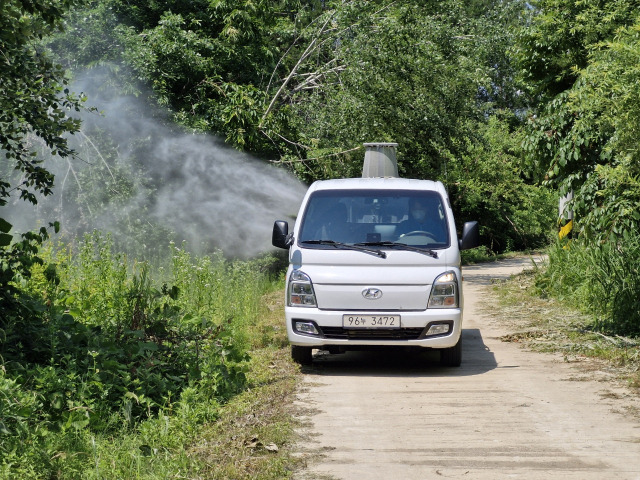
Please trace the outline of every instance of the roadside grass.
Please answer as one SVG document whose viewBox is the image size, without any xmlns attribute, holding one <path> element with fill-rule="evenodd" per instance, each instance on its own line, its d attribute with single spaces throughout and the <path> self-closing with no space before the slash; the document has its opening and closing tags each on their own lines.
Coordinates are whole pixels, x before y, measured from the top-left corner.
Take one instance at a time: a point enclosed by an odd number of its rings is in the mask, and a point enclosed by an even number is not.
<svg viewBox="0 0 640 480">
<path fill-rule="evenodd" d="M 114 465 L 114 478 L 138 478 L 151 479 L 178 478 L 219 480 L 286 480 L 303 467 L 305 460 L 296 454 L 295 444 L 297 439 L 296 428 L 298 421 L 294 401 L 300 379 L 299 368 L 291 361 L 283 318 L 283 306 L 282 281 L 272 283 L 271 291 L 263 295 L 263 301 L 255 317 L 255 322 L 248 335 L 250 358 L 246 371 L 247 387 L 222 405 L 214 404 L 217 419 L 189 431 L 189 422 L 173 433 L 173 444 L 167 444 L 167 435 L 160 434 L 166 449 L 154 449 L 136 472 L 136 465 Z M 125 459 L 127 450 L 134 452 L 132 462 L 139 456 L 141 436 L 138 431 L 111 456 L 118 464 Z M 151 434 L 162 430 L 161 419 L 147 425 Z M 194 403 L 194 415 L 202 406 Z"/>
<path fill-rule="evenodd" d="M 146 264 L 133 263 L 131 269 L 123 256 L 112 250 L 110 240 L 97 234 L 87 237 L 74 258 L 66 249 L 54 258 L 52 249 L 43 252 L 46 265 L 34 264 L 31 275 L 20 284 L 12 304 L 0 314 L 0 479 L 27 478 L 86 479 L 157 479 L 182 478 L 287 479 L 302 461 L 294 453 L 296 417 L 295 394 L 301 375 L 289 355 L 283 316 L 282 274 L 270 257 L 247 262 L 228 261 L 219 255 L 197 258 L 174 246 L 171 270 L 156 272 L 156 279 Z"/>
<path fill-rule="evenodd" d="M 463 265 L 467 265 L 477 263 L 492 261 L 499 259 L 501 256 L 492 252 L 486 247 L 482 246 L 472 249 L 461 251 L 461 260 Z"/>
<path fill-rule="evenodd" d="M 296 454 L 295 449 L 297 419 L 294 402 L 300 378 L 299 369 L 291 360 L 283 319 L 283 292 L 279 289 L 264 296 L 264 304 L 252 330 L 251 345 L 251 358 L 248 374 L 248 388 L 221 408 L 219 420 L 205 427 L 196 442 L 188 448 L 188 455 L 195 458 L 199 467 L 198 478 L 217 479 L 252 479 L 273 480 L 290 478 L 292 474 L 303 466 L 305 460 Z"/>
<path fill-rule="evenodd" d="M 299 422 L 294 401 L 300 379 L 299 368 L 291 360 L 283 320 L 283 296 L 280 282 L 274 282 L 269 291 L 262 296 L 263 302 L 256 313 L 255 322 L 246 339 L 249 343 L 250 358 L 246 372 L 247 382 L 244 390 L 221 405 L 212 398 L 210 406 L 215 412 L 215 420 L 201 424 L 192 418 L 202 414 L 202 398 L 185 404 L 185 411 L 181 413 L 183 421 L 178 418 L 158 418 L 144 422 L 129 435 L 121 435 L 117 441 L 96 441 L 95 465 L 88 464 L 80 476 L 71 478 L 111 478 L 162 479 L 173 478 L 219 480 L 286 480 L 303 467 L 305 460 L 296 454 L 297 426 Z"/>
<path fill-rule="evenodd" d="M 561 354 L 566 362 L 581 362 L 583 370 L 592 372 L 599 371 L 624 383 L 640 396 L 640 339 L 620 336 L 608 336 L 592 330 L 593 318 L 576 310 L 566 302 L 552 298 L 543 298 L 537 295 L 535 287 L 536 270 L 529 270 L 506 281 L 494 285 L 490 303 L 487 307 L 502 323 L 510 328 L 513 332 L 502 337 L 503 341 L 518 343 L 535 351 Z"/>
</svg>

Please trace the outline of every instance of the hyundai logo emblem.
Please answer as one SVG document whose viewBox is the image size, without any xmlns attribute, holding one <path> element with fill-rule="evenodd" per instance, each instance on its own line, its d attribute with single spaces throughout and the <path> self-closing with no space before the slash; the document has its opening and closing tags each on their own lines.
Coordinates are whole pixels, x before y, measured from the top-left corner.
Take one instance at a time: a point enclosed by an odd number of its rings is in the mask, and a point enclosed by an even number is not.
<svg viewBox="0 0 640 480">
<path fill-rule="evenodd" d="M 362 295 L 365 299 L 374 300 L 381 298 L 383 294 L 381 290 L 377 288 L 368 288 L 362 291 Z"/>
</svg>

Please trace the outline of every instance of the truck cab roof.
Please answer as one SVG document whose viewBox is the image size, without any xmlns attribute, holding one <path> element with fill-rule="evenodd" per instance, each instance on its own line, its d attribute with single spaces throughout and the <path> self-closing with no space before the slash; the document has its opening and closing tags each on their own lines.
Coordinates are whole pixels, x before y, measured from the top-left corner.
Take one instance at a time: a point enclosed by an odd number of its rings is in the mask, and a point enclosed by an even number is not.
<svg viewBox="0 0 640 480">
<path fill-rule="evenodd" d="M 411 179 L 391 177 L 383 178 L 359 178 L 337 179 L 317 181 L 312 184 L 309 189 L 309 194 L 318 190 L 328 190 L 332 189 L 336 190 L 347 189 L 369 189 L 392 190 L 428 190 L 435 191 L 441 194 L 446 198 L 447 194 L 443 184 L 438 181 Z"/>
</svg>

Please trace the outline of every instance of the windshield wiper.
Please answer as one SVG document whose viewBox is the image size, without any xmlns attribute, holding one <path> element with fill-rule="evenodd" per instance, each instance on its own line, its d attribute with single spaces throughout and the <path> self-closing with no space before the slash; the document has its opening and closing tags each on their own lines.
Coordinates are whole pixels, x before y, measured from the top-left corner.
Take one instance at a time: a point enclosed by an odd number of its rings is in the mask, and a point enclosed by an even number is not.
<svg viewBox="0 0 640 480">
<path fill-rule="evenodd" d="M 411 246 L 403 243 L 398 242 L 384 241 L 380 241 L 378 242 L 365 242 L 354 244 L 360 246 L 378 246 L 396 248 L 425 254 L 437 259 L 439 254 L 433 250 L 428 248 Z"/>
<path fill-rule="evenodd" d="M 379 250 L 366 248 L 364 245 L 356 244 L 348 244 L 331 240 L 307 240 L 300 242 L 305 244 L 320 245 L 327 245 L 332 246 L 336 248 L 340 248 L 364 252 L 379 256 L 379 257 L 384 258 L 387 256 L 385 252 Z"/>
</svg>

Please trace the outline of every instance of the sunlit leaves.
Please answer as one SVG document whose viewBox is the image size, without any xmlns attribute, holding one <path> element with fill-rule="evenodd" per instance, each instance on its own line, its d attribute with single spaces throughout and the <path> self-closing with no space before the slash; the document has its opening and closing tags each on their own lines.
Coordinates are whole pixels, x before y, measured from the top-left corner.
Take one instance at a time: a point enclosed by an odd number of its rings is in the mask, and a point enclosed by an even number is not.
<svg viewBox="0 0 640 480">
<path fill-rule="evenodd" d="M 69 147 L 65 135 L 76 132 L 80 123 L 70 115 L 79 110 L 83 99 L 72 94 L 65 87 L 67 80 L 61 67 L 52 62 L 40 46 L 37 40 L 61 26 L 63 13 L 77 2 L 70 0 L 56 2 L 44 0 L 25 2 L 11 0 L 0 4 L 0 154 L 4 157 L 0 174 L 0 206 L 5 206 L 10 195 L 15 191 L 18 197 L 33 204 L 37 203 L 36 193 L 47 195 L 52 192 L 54 176 L 42 166 L 42 160 L 38 154 L 41 148 L 61 157 L 66 157 L 73 153 Z M 9 234 L 10 225 L 3 220 L 1 225 L 0 254 L 0 321 L 23 308 L 15 298 L 16 286 L 13 282 L 29 276 L 31 266 L 42 263 L 38 253 L 40 246 L 48 237 L 47 229 L 43 227 L 38 231 L 23 234 L 21 240 Z M 16 170 L 22 173 L 17 181 L 12 174 Z"/>
<path fill-rule="evenodd" d="M 476 97 L 481 86 L 489 84 L 488 68 L 483 62 L 481 53 L 485 41 L 474 18 L 469 18 L 463 5 L 456 2 L 440 2 L 436 4 L 388 4 L 376 2 L 351 2 L 342 8 L 337 9 L 332 20 L 334 27 L 320 40 L 324 47 L 298 73 L 298 90 L 292 88 L 301 131 L 321 149 L 349 150 L 366 141 L 395 141 L 399 143 L 400 169 L 403 175 L 418 177 L 436 177 L 444 171 L 443 162 L 447 155 L 458 153 L 459 138 L 470 135 L 466 119 L 480 117 Z M 360 156 L 347 157 L 341 155 L 323 158 L 322 164 L 314 162 L 300 163 L 300 174 L 315 176 L 349 176 L 359 169 Z"/>
<path fill-rule="evenodd" d="M 601 41 L 611 38 L 618 28 L 633 21 L 634 14 L 638 9 L 640 2 L 632 0 L 593 2 L 570 0 L 539 0 L 527 2 L 523 13 L 530 19 L 526 28 L 521 32 L 515 53 L 520 62 L 520 72 L 528 82 L 528 86 L 547 100 L 571 87 L 578 77 L 578 71 L 587 65 L 589 51 Z"/>
<path fill-rule="evenodd" d="M 640 224 L 630 212 L 638 210 L 640 198 L 638 183 L 640 152 L 637 141 L 640 121 L 640 70 L 637 63 L 640 58 L 639 24 L 637 16 L 638 2 L 630 1 L 589 3 L 558 0 L 538 2 L 539 12 L 522 38 L 521 52 L 529 56 L 521 62 L 541 97 L 548 100 L 540 104 L 537 115 L 530 118 L 530 132 L 524 144 L 532 169 L 564 193 L 574 189 L 575 200 L 572 205 L 577 217 L 579 229 L 585 237 L 597 242 L 620 239 L 631 234 L 637 234 Z M 544 57 L 547 63 L 535 62 Z"/>
<path fill-rule="evenodd" d="M 72 154 L 64 135 L 77 131 L 80 123 L 71 116 L 80 109 L 83 98 L 72 94 L 65 87 L 67 80 L 61 67 L 52 62 L 49 57 L 38 44 L 38 39 L 62 25 L 62 14 L 76 2 L 69 0 L 62 2 L 39 1 L 31 2 L 8 1 L 0 4 L 0 105 L 0 154 L 7 160 L 7 164 L 24 173 L 22 182 L 16 185 L 0 182 L 0 206 L 5 204 L 11 188 L 15 188 L 23 199 L 35 203 L 34 192 L 51 193 L 53 179 L 50 173 L 41 168 L 37 155 L 38 147 L 33 140 L 40 142 L 53 154 L 63 157 Z M 10 171 L 4 168 L 0 173 L 3 178 L 8 178 Z"/>
<path fill-rule="evenodd" d="M 508 120 L 494 115 L 486 124 L 478 127 L 482 140 L 468 145 L 468 152 L 459 159 L 452 159 L 448 166 L 448 176 L 451 182 L 450 195 L 459 220 L 474 219 L 478 221 L 481 227 L 482 244 L 496 252 L 527 249 L 545 245 L 555 222 L 557 196 L 552 190 L 536 186 L 527 181 L 525 170 L 520 161 L 522 153 L 521 148 L 522 131 L 510 129 Z"/>
</svg>

